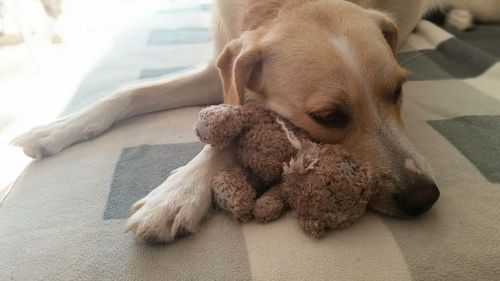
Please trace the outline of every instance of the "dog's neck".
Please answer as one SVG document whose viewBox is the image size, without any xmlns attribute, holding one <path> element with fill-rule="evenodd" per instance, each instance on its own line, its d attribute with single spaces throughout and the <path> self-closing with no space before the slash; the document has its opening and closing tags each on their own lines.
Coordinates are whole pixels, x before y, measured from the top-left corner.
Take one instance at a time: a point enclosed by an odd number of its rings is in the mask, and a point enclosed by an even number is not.
<svg viewBox="0 0 500 281">
<path fill-rule="evenodd" d="M 283 9 L 292 9 L 304 4 L 305 0 L 247 0 L 246 7 L 241 17 L 240 25 L 242 29 L 242 32 L 256 29 L 261 26 L 275 19 Z M 379 1 L 373 1 L 355 0 L 346 0 L 348 1 L 366 8 L 384 8 L 382 7 L 376 7 L 373 5 Z M 310 2 L 319 0 L 307 0 Z M 379 4 L 378 4 L 378 6 L 384 6 Z"/>
<path fill-rule="evenodd" d="M 247 7 L 241 18 L 241 23 L 242 31 L 247 31 L 256 29 L 261 26 L 275 19 L 278 15 L 281 10 L 302 4 L 305 1 L 301 0 L 251 0 L 247 2 Z"/>
</svg>

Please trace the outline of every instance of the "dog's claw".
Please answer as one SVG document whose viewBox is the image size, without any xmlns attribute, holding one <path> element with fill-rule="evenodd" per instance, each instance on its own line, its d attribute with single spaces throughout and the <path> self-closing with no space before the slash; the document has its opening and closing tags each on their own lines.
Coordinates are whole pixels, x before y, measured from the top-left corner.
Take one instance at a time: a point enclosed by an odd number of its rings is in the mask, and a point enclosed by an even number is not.
<svg viewBox="0 0 500 281">
<path fill-rule="evenodd" d="M 170 232 L 171 237 L 175 237 L 181 225 L 185 223 L 184 222 L 182 218 L 180 218 L 176 217 L 173 222 L 171 229 L 171 234 Z"/>
<path fill-rule="evenodd" d="M 125 227 L 124 233 L 127 233 L 133 229 L 135 229 L 137 227 L 138 223 L 139 222 L 129 223 L 127 222 L 126 226 Z"/>
<path fill-rule="evenodd" d="M 139 228 L 135 231 L 134 235 L 134 239 L 139 240 L 144 236 L 142 235 L 146 233 L 146 228 L 144 227 L 137 227 Z"/>
<path fill-rule="evenodd" d="M 128 213 L 128 217 L 130 217 L 134 214 L 141 208 L 145 205 L 144 198 L 139 201 L 133 204 L 131 208 Z"/>
</svg>

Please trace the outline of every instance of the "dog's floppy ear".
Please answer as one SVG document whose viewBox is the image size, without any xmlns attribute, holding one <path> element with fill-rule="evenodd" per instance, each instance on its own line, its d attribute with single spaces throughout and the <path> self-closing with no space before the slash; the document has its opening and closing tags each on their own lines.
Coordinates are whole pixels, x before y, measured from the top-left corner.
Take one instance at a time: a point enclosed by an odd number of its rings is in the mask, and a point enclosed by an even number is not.
<svg viewBox="0 0 500 281">
<path fill-rule="evenodd" d="M 249 32 L 245 32 L 237 39 L 232 40 L 227 44 L 217 60 L 217 66 L 219 69 L 223 84 L 224 94 L 224 103 L 234 105 L 240 105 L 244 103 L 245 95 L 245 89 L 248 88 L 254 90 L 260 86 L 262 54 L 261 50 L 257 45 L 255 41 L 255 35 Z"/>
<path fill-rule="evenodd" d="M 397 51 L 399 42 L 398 41 L 398 36 L 399 30 L 397 25 L 395 21 L 388 15 L 379 11 L 371 10 L 370 12 L 375 18 L 379 26 L 382 31 L 383 35 L 390 47 L 395 57 Z"/>
</svg>

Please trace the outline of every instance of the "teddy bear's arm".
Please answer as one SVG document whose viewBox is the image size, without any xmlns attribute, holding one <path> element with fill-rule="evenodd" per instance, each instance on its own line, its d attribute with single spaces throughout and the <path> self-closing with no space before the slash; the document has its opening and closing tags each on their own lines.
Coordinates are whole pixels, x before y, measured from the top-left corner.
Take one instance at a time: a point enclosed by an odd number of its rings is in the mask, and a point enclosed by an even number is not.
<svg viewBox="0 0 500 281">
<path fill-rule="evenodd" d="M 235 168 L 221 170 L 213 179 L 212 186 L 215 202 L 219 209 L 228 214 L 238 221 L 248 221 L 252 216 L 252 210 L 254 207 L 256 195 L 255 189 L 247 179 L 247 172 L 240 167 L 233 167 Z"/>
<path fill-rule="evenodd" d="M 199 114 L 199 118 L 196 124 L 196 132 L 201 141 L 205 143 L 210 144 L 218 148 L 223 148 L 230 144 L 235 137 L 239 136 L 244 126 L 243 117 L 241 113 L 241 109 L 242 108 L 228 105 L 222 104 L 220 105 L 210 106 L 201 110 Z"/>
</svg>

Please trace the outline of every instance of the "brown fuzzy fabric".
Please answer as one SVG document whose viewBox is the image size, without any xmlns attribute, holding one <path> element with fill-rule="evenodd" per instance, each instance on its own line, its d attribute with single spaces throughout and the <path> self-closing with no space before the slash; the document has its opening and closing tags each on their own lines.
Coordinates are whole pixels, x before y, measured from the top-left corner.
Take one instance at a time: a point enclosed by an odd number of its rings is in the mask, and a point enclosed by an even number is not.
<svg viewBox="0 0 500 281">
<path fill-rule="evenodd" d="M 346 150 L 337 145 L 322 145 L 318 147 L 320 156 L 313 169 L 309 170 L 305 174 L 299 171 L 292 171 L 284 176 L 283 191 L 286 195 L 288 204 L 296 211 L 301 225 L 307 232 L 316 237 L 323 236 L 328 229 L 341 228 L 349 225 L 363 213 L 369 200 L 373 194 L 374 179 L 370 168 L 358 164 Z"/>
<path fill-rule="evenodd" d="M 252 185 L 247 180 L 247 174 L 241 167 L 236 167 L 230 170 L 228 169 L 223 169 L 214 177 L 212 182 L 214 197 L 214 199 L 219 209 L 228 214 L 235 219 L 242 222 L 250 220 L 252 216 L 251 214 L 255 204 L 256 192 Z"/>
<path fill-rule="evenodd" d="M 196 126 L 197 133 L 202 141 L 219 148 L 226 146 L 232 143 L 237 147 L 238 158 L 242 165 L 220 171 L 213 179 L 213 191 L 216 205 L 223 211 L 239 221 L 247 221 L 253 217 L 259 222 L 268 222 L 279 218 L 286 210 L 288 206 L 292 207 L 297 213 L 301 226 L 314 237 L 320 237 L 329 229 L 344 227 L 349 225 L 363 213 L 371 196 L 374 178 L 369 167 L 358 163 L 346 150 L 339 146 L 326 144 L 316 144 L 308 140 L 305 133 L 285 120 L 278 121 L 279 116 L 258 104 L 251 103 L 238 107 L 223 105 L 208 107 L 200 112 L 200 118 Z"/>
<path fill-rule="evenodd" d="M 253 211 L 253 216 L 257 222 L 266 223 L 275 220 L 281 216 L 284 212 L 286 210 L 286 206 L 283 195 L 283 190 L 281 185 L 276 185 L 270 189 L 260 197 L 256 200 L 255 205 Z"/>
<path fill-rule="evenodd" d="M 224 148 L 232 142 L 234 138 L 238 136 L 243 128 L 243 122 L 239 109 L 228 105 L 218 105 L 216 106 L 210 106 L 200 111 L 198 120 L 195 126 L 196 133 L 202 142 L 212 145 L 219 148 Z"/>
<path fill-rule="evenodd" d="M 240 160 L 244 167 L 249 169 L 267 185 L 271 185 L 280 181 L 283 167 L 283 163 L 287 162 L 297 153 L 296 149 L 292 147 L 282 130 L 280 125 L 275 123 L 269 124 L 259 124 L 249 130 L 240 137 L 239 142 L 239 154 Z"/>
<path fill-rule="evenodd" d="M 238 157 L 242 166 L 255 175 L 258 182 L 253 185 L 260 192 L 265 191 L 270 186 L 280 181 L 281 177 L 283 164 L 296 154 L 297 151 L 289 142 L 280 125 L 276 123 L 277 115 L 258 104 L 254 103 L 249 103 L 241 107 L 236 107 L 225 105 L 210 106 L 200 111 L 198 122 L 196 124 L 196 132 L 202 142 L 213 145 L 218 148 L 222 148 L 234 142 L 238 144 Z M 262 185 L 267 188 L 261 188 Z"/>
</svg>

